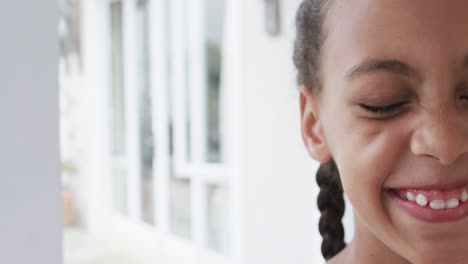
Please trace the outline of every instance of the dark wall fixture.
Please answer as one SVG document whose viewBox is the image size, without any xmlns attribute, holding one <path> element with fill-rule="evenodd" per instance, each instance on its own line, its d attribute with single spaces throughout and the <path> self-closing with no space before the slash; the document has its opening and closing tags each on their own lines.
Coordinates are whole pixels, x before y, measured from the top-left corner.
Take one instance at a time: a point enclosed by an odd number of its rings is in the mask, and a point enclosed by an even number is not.
<svg viewBox="0 0 468 264">
<path fill-rule="evenodd" d="M 280 0 L 264 0 L 265 2 L 265 24 L 266 30 L 269 35 L 274 36 L 279 35 L 281 30 L 280 8 Z"/>
</svg>

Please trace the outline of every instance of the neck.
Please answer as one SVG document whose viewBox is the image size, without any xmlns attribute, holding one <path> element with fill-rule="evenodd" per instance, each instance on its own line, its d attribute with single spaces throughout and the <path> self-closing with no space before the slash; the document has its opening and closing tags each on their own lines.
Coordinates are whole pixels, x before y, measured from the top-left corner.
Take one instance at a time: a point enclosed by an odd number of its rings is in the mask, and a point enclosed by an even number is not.
<svg viewBox="0 0 468 264">
<path fill-rule="evenodd" d="M 410 262 L 399 255 L 386 245 L 370 231 L 366 225 L 362 221 L 358 216 L 354 216 L 355 224 L 355 235 L 352 242 L 350 244 L 350 249 L 352 252 L 352 256 L 355 261 L 354 263 L 374 263 L 385 264 L 389 263 L 394 264 L 409 264 Z"/>
</svg>

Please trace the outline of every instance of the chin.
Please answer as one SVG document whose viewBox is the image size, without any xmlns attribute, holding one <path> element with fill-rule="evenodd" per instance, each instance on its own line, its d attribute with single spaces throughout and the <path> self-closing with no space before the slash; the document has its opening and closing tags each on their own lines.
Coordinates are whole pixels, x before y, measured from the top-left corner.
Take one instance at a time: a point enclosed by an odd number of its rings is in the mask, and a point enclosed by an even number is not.
<svg viewBox="0 0 468 264">
<path fill-rule="evenodd" d="M 468 262 L 468 237 L 457 236 L 459 237 L 446 238 L 432 237 L 432 239 L 427 239 L 421 238 L 413 240 L 409 243 L 413 245 L 412 249 L 407 251 L 408 259 L 411 263 L 421 264 L 430 263 L 446 263 L 455 264 Z"/>
<path fill-rule="evenodd" d="M 454 221 L 423 221 L 426 219 L 420 219 L 399 206 L 387 199 L 385 205 L 386 211 L 393 228 L 394 241 L 389 244 L 398 254 L 411 263 L 421 264 L 430 263 L 468 263 L 468 216 Z"/>
<path fill-rule="evenodd" d="M 466 253 L 459 252 L 456 255 L 447 253 L 448 252 L 443 252 L 439 250 L 434 250 L 432 251 L 424 251 L 419 253 L 418 255 L 408 261 L 412 262 L 410 263 L 419 264 L 433 264 L 431 263 L 437 264 L 441 263 L 446 264 L 444 263 L 451 264 L 466 264 L 467 262 L 467 258 Z"/>
</svg>

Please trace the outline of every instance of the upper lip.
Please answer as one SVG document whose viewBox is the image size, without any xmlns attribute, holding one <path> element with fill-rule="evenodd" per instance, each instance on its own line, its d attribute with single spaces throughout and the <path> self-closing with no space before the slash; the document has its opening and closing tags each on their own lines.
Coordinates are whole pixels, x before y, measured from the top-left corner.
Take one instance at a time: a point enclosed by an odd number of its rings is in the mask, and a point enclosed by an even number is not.
<svg viewBox="0 0 468 264">
<path fill-rule="evenodd" d="M 415 189 L 436 190 L 449 190 L 459 188 L 468 185 L 468 183 L 465 179 L 464 181 L 450 182 L 431 183 L 413 184 L 403 185 L 396 187 L 392 187 L 386 189 Z"/>
</svg>

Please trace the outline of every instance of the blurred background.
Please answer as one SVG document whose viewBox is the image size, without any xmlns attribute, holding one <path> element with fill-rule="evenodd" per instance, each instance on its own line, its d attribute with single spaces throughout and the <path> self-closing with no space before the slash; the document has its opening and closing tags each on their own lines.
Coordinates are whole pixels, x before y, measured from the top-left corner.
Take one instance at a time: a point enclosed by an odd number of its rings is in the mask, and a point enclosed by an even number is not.
<svg viewBox="0 0 468 264">
<path fill-rule="evenodd" d="M 317 229 L 319 214 L 316 205 L 317 190 L 314 173 L 318 165 L 308 157 L 301 143 L 298 98 L 295 82 L 295 70 L 291 60 L 294 35 L 294 16 L 301 0 L 58 0 L 60 15 L 58 26 L 60 41 L 59 74 L 63 213 L 64 221 L 63 242 L 64 264 L 213 263 L 254 264 L 265 263 L 314 263 L 323 261 L 320 252 L 321 239 Z M 352 223 L 348 211 L 345 222 L 347 241 L 352 237 Z"/>
</svg>

